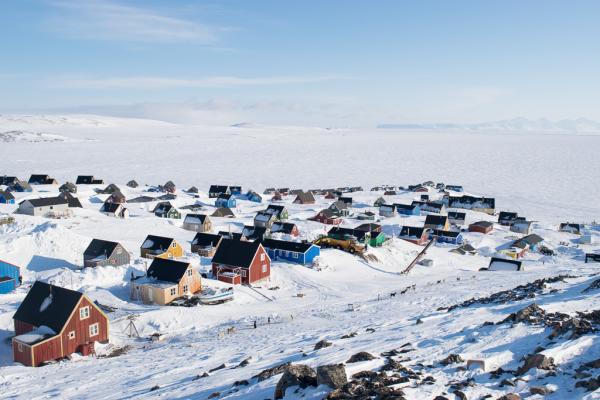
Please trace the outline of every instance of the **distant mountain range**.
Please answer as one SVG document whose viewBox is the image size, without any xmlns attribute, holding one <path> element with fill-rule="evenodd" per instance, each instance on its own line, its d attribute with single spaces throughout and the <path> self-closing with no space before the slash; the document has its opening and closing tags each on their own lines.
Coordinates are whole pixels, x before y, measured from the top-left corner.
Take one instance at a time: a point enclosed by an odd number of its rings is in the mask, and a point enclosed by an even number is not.
<svg viewBox="0 0 600 400">
<path fill-rule="evenodd" d="M 552 132 L 600 132 L 600 123 L 586 118 L 569 119 L 565 119 L 557 121 L 552 121 L 544 118 L 533 120 L 520 117 L 518 118 L 489 122 L 465 124 L 447 123 L 402 124 L 383 124 L 377 125 L 377 128 L 384 129 L 428 130 L 461 130 L 484 131 L 529 131 Z"/>
</svg>

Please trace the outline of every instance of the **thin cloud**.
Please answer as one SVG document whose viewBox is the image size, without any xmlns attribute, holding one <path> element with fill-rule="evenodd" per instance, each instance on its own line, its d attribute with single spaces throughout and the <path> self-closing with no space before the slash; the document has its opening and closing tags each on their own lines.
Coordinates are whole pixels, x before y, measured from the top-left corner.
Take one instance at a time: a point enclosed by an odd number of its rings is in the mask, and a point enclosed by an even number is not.
<svg viewBox="0 0 600 400">
<path fill-rule="evenodd" d="M 350 78 L 341 76 L 325 76 L 311 77 L 289 76 L 251 78 L 228 76 L 218 76 L 195 79 L 186 79 L 159 77 L 118 77 L 83 79 L 60 79 L 52 81 L 51 86 L 81 89 L 158 89 L 191 88 L 217 88 L 232 87 L 255 86 L 264 86 L 296 84 L 322 82 Z"/>
<path fill-rule="evenodd" d="M 194 42 L 209 45 L 217 42 L 218 34 L 228 29 L 226 28 L 215 27 L 171 16 L 163 15 L 156 10 L 119 4 L 114 2 L 91 0 L 87 1 L 53 1 L 48 4 L 60 9 L 60 15 L 51 20 L 50 24 L 53 29 L 66 35 L 77 38 L 105 40 L 124 40 L 134 42 Z"/>
</svg>

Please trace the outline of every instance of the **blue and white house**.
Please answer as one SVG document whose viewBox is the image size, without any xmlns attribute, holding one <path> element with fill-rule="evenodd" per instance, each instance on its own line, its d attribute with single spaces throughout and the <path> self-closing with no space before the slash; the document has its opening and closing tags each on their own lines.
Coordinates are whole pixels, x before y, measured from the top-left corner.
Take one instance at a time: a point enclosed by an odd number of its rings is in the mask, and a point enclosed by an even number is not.
<svg viewBox="0 0 600 400">
<path fill-rule="evenodd" d="M 15 204 L 15 197 L 9 192 L 0 190 L 0 204 Z"/>
<path fill-rule="evenodd" d="M 0 294 L 10 293 L 20 285 L 20 268 L 17 266 L 4 261 L 0 260 Z"/>
<path fill-rule="evenodd" d="M 410 204 L 412 205 L 402 204 L 397 203 L 393 205 L 396 207 L 397 214 L 401 215 L 416 216 L 420 216 L 421 214 L 421 209 L 419 205 L 417 204 Z"/>
<path fill-rule="evenodd" d="M 236 206 L 236 199 L 230 194 L 225 194 L 223 193 L 219 195 L 215 201 L 215 206 L 218 207 L 231 208 L 235 208 Z"/>
<path fill-rule="evenodd" d="M 430 240 L 435 237 L 438 243 L 447 243 L 452 244 L 459 245 L 463 244 L 464 240 L 462 235 L 460 232 L 452 231 L 448 231 L 437 229 L 433 229 L 430 234 Z"/>
<path fill-rule="evenodd" d="M 314 258 L 320 255 L 320 247 L 309 242 L 292 242 L 283 240 L 269 239 L 264 239 L 262 244 L 272 261 L 278 261 L 280 260 L 303 265 L 310 264 L 313 262 Z"/>
</svg>

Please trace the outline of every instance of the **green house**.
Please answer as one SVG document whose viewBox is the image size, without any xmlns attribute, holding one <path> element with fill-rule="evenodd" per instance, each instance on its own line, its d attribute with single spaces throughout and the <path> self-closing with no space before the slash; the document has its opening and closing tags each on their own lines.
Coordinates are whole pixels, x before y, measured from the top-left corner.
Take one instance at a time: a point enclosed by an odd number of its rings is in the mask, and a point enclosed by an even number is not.
<svg viewBox="0 0 600 400">
<path fill-rule="evenodd" d="M 386 239 L 385 233 L 381 232 L 375 232 L 373 231 L 366 234 L 364 240 L 366 244 L 367 242 L 369 246 L 377 247 L 382 246 Z"/>
</svg>

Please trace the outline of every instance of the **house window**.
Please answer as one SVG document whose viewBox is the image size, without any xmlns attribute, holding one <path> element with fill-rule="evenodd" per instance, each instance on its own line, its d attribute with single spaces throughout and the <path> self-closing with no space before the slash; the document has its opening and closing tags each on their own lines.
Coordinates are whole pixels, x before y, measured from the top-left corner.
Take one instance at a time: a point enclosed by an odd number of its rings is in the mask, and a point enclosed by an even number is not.
<svg viewBox="0 0 600 400">
<path fill-rule="evenodd" d="M 184 285 L 183 288 L 183 292 L 186 293 L 187 293 L 189 288 L 188 285 Z"/>
<path fill-rule="evenodd" d="M 292 252 L 292 257 L 296 259 L 297 259 L 299 255 L 298 254 L 297 252 Z"/>
<path fill-rule="evenodd" d="M 187 275 L 191 277 L 192 275 L 192 269 L 190 269 L 187 271 Z"/>
<path fill-rule="evenodd" d="M 247 272 L 246 270 L 242 270 L 241 273 L 242 277 L 246 277 L 247 276 Z"/>
<path fill-rule="evenodd" d="M 171 296 L 175 296 L 176 295 L 177 289 L 175 288 L 171 288 L 170 290 L 170 294 Z"/>
<path fill-rule="evenodd" d="M 176 248 L 177 247 L 177 243 L 175 242 L 174 241 L 171 245 L 172 248 Z"/>
<path fill-rule="evenodd" d="M 89 306 L 86 306 L 79 309 L 80 316 L 80 320 L 83 320 L 89 318 L 90 314 Z"/>
<path fill-rule="evenodd" d="M 99 331 L 99 324 L 97 323 L 95 323 L 89 326 L 89 333 L 90 337 L 97 336 Z"/>
<path fill-rule="evenodd" d="M 68 334 L 68 338 L 71 339 L 75 339 L 76 336 L 75 331 L 70 331 Z"/>
<path fill-rule="evenodd" d="M 267 266 L 268 265 L 264 264 L 262 266 L 262 272 L 265 273 L 267 272 Z"/>
<path fill-rule="evenodd" d="M 23 352 L 23 347 L 22 343 L 17 343 L 17 347 L 19 352 Z"/>
<path fill-rule="evenodd" d="M 266 254 L 262 253 L 261 254 L 260 260 L 263 261 L 265 260 L 265 255 Z"/>
</svg>

